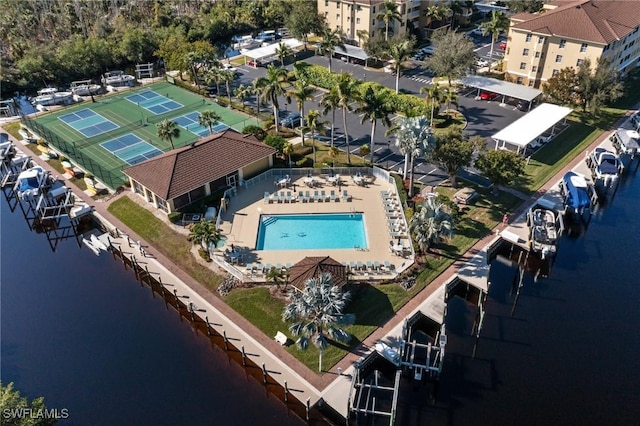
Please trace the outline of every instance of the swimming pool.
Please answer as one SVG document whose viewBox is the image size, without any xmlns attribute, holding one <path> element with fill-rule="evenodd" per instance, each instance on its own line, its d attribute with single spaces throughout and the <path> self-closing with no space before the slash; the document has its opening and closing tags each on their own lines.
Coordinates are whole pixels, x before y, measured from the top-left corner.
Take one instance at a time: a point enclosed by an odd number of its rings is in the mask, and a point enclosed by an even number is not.
<svg viewBox="0 0 640 426">
<path fill-rule="evenodd" d="M 328 249 L 367 248 L 367 241 L 363 214 L 355 213 L 351 214 L 312 214 L 290 215 L 261 215 L 256 246 L 256 250 L 289 250 Z"/>
</svg>

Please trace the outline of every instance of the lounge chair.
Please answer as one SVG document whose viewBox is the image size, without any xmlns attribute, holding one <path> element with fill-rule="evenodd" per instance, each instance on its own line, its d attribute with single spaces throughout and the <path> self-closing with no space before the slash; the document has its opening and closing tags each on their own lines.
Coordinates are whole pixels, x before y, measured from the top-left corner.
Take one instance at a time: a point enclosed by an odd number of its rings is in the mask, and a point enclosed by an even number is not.
<svg viewBox="0 0 640 426">
<path fill-rule="evenodd" d="M 356 271 L 356 263 L 352 261 L 353 262 L 349 262 L 349 268 L 352 273 L 355 273 Z"/>
<path fill-rule="evenodd" d="M 384 270 L 388 272 L 391 272 L 391 265 L 389 261 L 384 261 Z"/>
<path fill-rule="evenodd" d="M 308 198 L 306 201 L 304 197 L 303 191 L 299 191 L 298 193 L 297 200 L 299 202 L 308 201 Z"/>
<path fill-rule="evenodd" d="M 395 238 L 403 238 L 405 237 L 405 233 L 402 231 L 393 231 L 395 232 L 390 232 L 390 235 Z"/>
<path fill-rule="evenodd" d="M 362 261 L 358 261 L 357 264 L 357 269 L 361 271 L 364 270 L 364 266 Z"/>
<path fill-rule="evenodd" d="M 366 261 L 366 267 L 367 271 L 372 271 L 373 269 L 373 265 L 371 261 Z"/>
<path fill-rule="evenodd" d="M 267 263 L 265 267 L 265 273 L 267 273 L 273 269 L 273 266 L 269 263 Z"/>
<path fill-rule="evenodd" d="M 304 200 L 305 202 L 309 202 L 311 197 L 309 191 L 305 191 Z"/>
<path fill-rule="evenodd" d="M 291 203 L 292 201 L 292 196 L 291 191 L 287 191 L 285 200 L 287 201 L 285 202 Z"/>
<path fill-rule="evenodd" d="M 379 261 L 374 261 L 373 266 L 373 267 L 375 271 L 379 271 L 381 269 L 381 265 Z"/>
<path fill-rule="evenodd" d="M 313 200 L 316 202 L 320 201 L 319 200 L 319 191 L 315 190 L 313 196 Z"/>
<path fill-rule="evenodd" d="M 290 269 L 292 265 L 291 263 L 286 263 L 285 265 L 285 269 Z"/>
<path fill-rule="evenodd" d="M 351 195 L 347 193 L 349 192 L 347 190 L 343 190 L 342 197 L 340 198 L 344 201 L 351 201 Z"/>
<path fill-rule="evenodd" d="M 336 201 L 337 199 L 336 195 L 334 190 L 331 190 L 330 193 L 330 200 L 332 201 Z"/>
<path fill-rule="evenodd" d="M 247 273 L 251 275 L 253 274 L 253 264 L 251 263 L 247 263 L 245 268 L 246 272 Z"/>
<path fill-rule="evenodd" d="M 264 272 L 264 268 L 262 264 L 258 263 L 255 268 L 255 272 L 258 274 L 263 274 Z"/>
<path fill-rule="evenodd" d="M 275 267 L 277 269 L 275 270 L 281 271 L 282 269 L 282 265 L 279 263 L 277 263 Z"/>
<path fill-rule="evenodd" d="M 324 202 L 325 201 L 328 199 L 326 192 L 323 190 L 321 190 L 320 195 L 320 200 Z"/>
<path fill-rule="evenodd" d="M 264 203 L 269 203 L 271 201 L 270 198 L 270 193 L 267 191 L 264 192 L 264 198 L 263 196 Z"/>
</svg>

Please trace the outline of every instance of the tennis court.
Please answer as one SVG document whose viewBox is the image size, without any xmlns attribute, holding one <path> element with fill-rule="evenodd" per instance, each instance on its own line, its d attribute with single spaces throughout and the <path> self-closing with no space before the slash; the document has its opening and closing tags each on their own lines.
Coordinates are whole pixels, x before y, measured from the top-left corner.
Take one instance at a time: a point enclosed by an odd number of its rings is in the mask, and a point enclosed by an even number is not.
<svg viewBox="0 0 640 426">
<path fill-rule="evenodd" d="M 199 122 L 200 112 L 193 112 L 175 118 L 172 120 L 181 127 L 188 131 L 193 133 L 201 137 L 209 136 L 210 132 L 208 126 L 202 126 Z M 229 128 L 229 126 L 223 123 L 219 123 L 211 127 L 214 133 L 220 132 Z"/>
<path fill-rule="evenodd" d="M 135 134 L 130 133 L 100 144 L 100 146 L 123 161 L 130 165 L 133 165 L 162 154 L 160 150 L 136 136 Z"/>
<path fill-rule="evenodd" d="M 156 115 L 162 114 L 179 109 L 184 106 L 183 105 L 164 96 L 163 96 L 152 90 L 146 90 L 129 96 L 128 95 L 125 99 L 149 111 Z"/>
<path fill-rule="evenodd" d="M 63 115 L 57 118 L 64 123 L 88 138 L 93 137 L 116 129 L 120 126 L 116 124 L 90 109 L 86 108 L 78 111 Z"/>
</svg>

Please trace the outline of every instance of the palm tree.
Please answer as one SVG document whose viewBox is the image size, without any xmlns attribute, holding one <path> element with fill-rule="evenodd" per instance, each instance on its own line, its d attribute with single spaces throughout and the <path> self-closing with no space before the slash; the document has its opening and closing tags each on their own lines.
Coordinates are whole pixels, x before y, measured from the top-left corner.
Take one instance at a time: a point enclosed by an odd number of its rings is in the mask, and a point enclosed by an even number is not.
<svg viewBox="0 0 640 426">
<path fill-rule="evenodd" d="M 267 272 L 266 277 L 266 282 L 275 284 L 279 291 L 281 283 L 286 281 L 287 277 L 287 273 L 281 269 L 273 268 Z"/>
<path fill-rule="evenodd" d="M 453 233 L 453 221 L 450 215 L 444 209 L 443 204 L 437 202 L 434 196 L 427 198 L 424 202 L 420 204 L 410 222 L 409 229 L 415 236 L 415 240 L 421 250 L 425 253 L 435 244 L 439 243 L 444 238 L 450 238 Z"/>
<path fill-rule="evenodd" d="M 220 116 L 213 110 L 206 110 L 201 112 L 198 118 L 199 125 L 205 126 L 209 128 L 209 135 L 213 134 L 213 126 L 220 120 Z"/>
<path fill-rule="evenodd" d="M 362 125 L 366 121 L 372 122 L 369 152 L 372 155 L 370 160 L 373 165 L 373 157 L 375 146 L 375 141 L 374 137 L 377 121 L 381 120 L 384 126 L 388 128 L 391 127 L 391 122 L 388 115 L 393 112 L 388 103 L 388 97 L 385 90 L 380 90 L 376 91 L 370 86 L 368 86 L 362 98 L 358 100 L 360 106 L 354 111 L 358 114 L 362 114 L 361 123 Z"/>
<path fill-rule="evenodd" d="M 251 86 L 246 86 L 241 84 L 241 85 L 237 87 L 234 91 L 234 95 L 237 99 L 241 101 L 243 109 L 245 106 L 245 101 L 253 94 L 254 90 L 255 89 Z"/>
<path fill-rule="evenodd" d="M 282 151 L 284 155 L 287 155 L 289 163 L 290 168 L 292 164 L 291 155 L 294 151 L 294 149 L 293 144 L 287 141 L 283 146 Z"/>
<path fill-rule="evenodd" d="M 210 245 L 216 246 L 220 239 L 220 231 L 216 228 L 215 222 L 211 222 L 203 219 L 201 221 L 196 223 L 191 226 L 189 235 L 188 235 L 187 239 L 194 244 L 200 244 L 202 248 L 208 252 Z"/>
<path fill-rule="evenodd" d="M 319 46 L 321 52 L 328 54 L 329 64 L 328 69 L 331 73 L 332 57 L 336 47 L 340 47 L 344 50 L 345 46 L 340 33 L 337 29 L 332 31 L 326 26 L 322 35 L 323 39 Z"/>
<path fill-rule="evenodd" d="M 310 278 L 302 291 L 293 291 L 290 295 L 290 300 L 283 313 L 283 321 L 294 321 L 289 329 L 294 336 L 300 336 L 296 342 L 297 346 L 303 350 L 307 349 L 311 341 L 319 350 L 319 371 L 322 371 L 322 352 L 328 345 L 328 337 L 338 342 L 347 343 L 351 340 L 351 335 L 341 327 L 355 323 L 355 316 L 351 314 L 344 314 L 343 312 L 350 298 L 349 292 L 342 292 L 340 288 L 334 284 L 330 274 L 323 274 L 318 277 Z"/>
<path fill-rule="evenodd" d="M 338 107 L 342 108 L 343 116 L 343 124 L 347 153 L 347 163 L 350 164 L 350 153 L 349 136 L 347 126 L 347 112 L 352 112 L 351 102 L 356 99 L 356 86 L 357 82 L 348 74 L 342 73 L 338 76 L 335 87 L 338 93 Z"/>
<path fill-rule="evenodd" d="M 490 58 L 493 58 L 494 45 L 497 38 L 502 31 L 506 31 L 509 26 L 509 20 L 503 12 L 494 10 L 491 14 L 491 19 L 481 24 L 480 27 L 483 31 L 484 36 L 491 34 L 492 39 L 490 51 Z"/>
<path fill-rule="evenodd" d="M 293 54 L 294 53 L 292 49 L 287 45 L 283 42 L 280 42 L 277 47 L 275 51 L 276 56 L 280 59 L 282 67 L 284 67 L 284 62 L 285 58 Z"/>
<path fill-rule="evenodd" d="M 435 144 L 435 140 L 432 132 L 430 128 L 428 119 L 423 116 L 418 117 L 399 118 L 394 132 L 396 137 L 396 145 L 405 157 L 404 180 L 407 176 L 407 170 L 409 170 L 409 189 L 408 193 L 409 197 L 413 197 L 413 177 L 414 161 L 416 157 L 426 156 Z"/>
<path fill-rule="evenodd" d="M 176 123 L 176 122 L 166 119 L 157 124 L 157 135 L 161 140 L 168 141 L 170 143 L 172 150 L 175 149 L 174 142 L 173 143 L 174 138 L 178 138 L 180 135 L 180 129 Z"/>
<path fill-rule="evenodd" d="M 219 68 L 211 68 L 206 72 L 205 76 L 206 82 L 209 86 L 213 83 L 215 83 L 216 87 L 216 94 L 220 93 L 219 92 L 219 85 L 222 80 L 222 76 L 221 73 L 223 70 Z"/>
<path fill-rule="evenodd" d="M 256 86 L 262 95 L 270 101 L 272 105 L 273 112 L 275 123 L 275 129 L 277 133 L 279 130 L 279 124 L 278 120 L 279 106 L 278 97 L 285 94 L 285 88 L 289 82 L 287 71 L 285 68 L 277 67 L 272 64 L 268 66 L 266 75 L 258 79 Z"/>
<path fill-rule="evenodd" d="M 324 129 L 327 122 L 323 121 L 320 121 L 321 113 L 317 110 L 312 110 L 307 113 L 306 119 L 306 125 L 303 129 L 303 133 L 308 130 L 312 133 L 313 159 L 313 163 L 316 164 L 316 155 L 315 136 L 317 132 L 324 133 Z"/>
<path fill-rule="evenodd" d="M 369 31 L 365 29 L 359 29 L 361 30 L 357 30 L 356 33 L 358 39 L 358 43 L 359 47 L 362 47 L 362 43 L 368 39 L 369 35 Z"/>
<path fill-rule="evenodd" d="M 388 50 L 388 54 L 394 62 L 394 70 L 396 74 L 396 83 L 395 87 L 396 93 L 399 93 L 399 80 L 403 66 L 402 65 L 409 57 L 413 49 L 413 41 L 409 40 L 404 40 L 390 45 Z"/>
<path fill-rule="evenodd" d="M 332 166 L 335 166 L 335 160 L 338 156 L 340 151 L 339 150 L 337 147 L 333 146 L 329 148 L 329 155 L 332 159 Z"/>
<path fill-rule="evenodd" d="M 437 5 L 432 5 L 427 7 L 425 15 L 428 19 L 429 23 L 428 25 L 431 30 L 434 22 L 441 21 L 444 17 L 444 15 L 442 7 Z"/>
<path fill-rule="evenodd" d="M 462 13 L 462 5 L 460 1 L 458 0 L 454 0 L 449 6 L 449 8 L 451 12 L 451 23 L 449 27 L 454 28 L 456 17 L 458 15 Z"/>
<path fill-rule="evenodd" d="M 235 71 L 229 70 L 222 70 L 219 72 L 221 81 L 225 83 L 227 96 L 228 96 L 229 107 L 231 107 L 231 86 L 230 88 L 231 83 L 235 78 Z"/>
<path fill-rule="evenodd" d="M 389 0 L 382 4 L 380 13 L 377 14 L 376 19 L 384 21 L 385 25 L 385 41 L 388 41 L 389 29 L 391 22 L 396 21 L 400 22 L 402 20 L 402 16 L 398 10 L 398 5 L 393 1 Z"/>
<path fill-rule="evenodd" d="M 434 83 L 430 86 L 425 86 L 420 89 L 420 93 L 427 93 L 426 100 L 431 103 L 431 109 L 430 126 L 434 128 L 434 114 L 436 106 L 440 108 L 444 94 L 440 87 L 438 83 Z"/>
<path fill-rule="evenodd" d="M 339 95 L 336 86 L 334 86 L 328 91 L 330 92 L 325 92 L 321 99 L 320 104 L 321 109 L 322 107 L 322 114 L 326 115 L 330 110 L 332 114 L 331 126 L 330 146 L 333 147 L 334 145 L 335 114 L 335 110 L 339 107 Z"/>
<path fill-rule="evenodd" d="M 456 92 L 450 89 L 445 89 L 443 94 L 442 97 L 442 101 L 446 103 L 447 107 L 447 116 L 450 117 L 450 105 L 453 104 L 457 107 L 458 107 L 458 96 Z"/>
<path fill-rule="evenodd" d="M 286 92 L 285 95 L 289 102 L 291 98 L 295 99 L 298 105 L 298 109 L 302 121 L 300 125 L 305 126 L 304 119 L 304 105 L 305 101 L 312 100 L 315 89 L 307 83 L 306 79 L 298 79 L 293 89 Z M 304 130 L 301 135 L 302 139 L 302 146 L 305 146 L 305 141 Z"/>
<path fill-rule="evenodd" d="M 370 146 L 366 144 L 364 144 L 360 146 L 359 151 L 359 155 L 364 159 L 362 160 L 366 159 L 366 156 L 370 154 L 371 154 Z M 371 158 L 371 162 L 373 162 L 373 158 Z"/>
</svg>

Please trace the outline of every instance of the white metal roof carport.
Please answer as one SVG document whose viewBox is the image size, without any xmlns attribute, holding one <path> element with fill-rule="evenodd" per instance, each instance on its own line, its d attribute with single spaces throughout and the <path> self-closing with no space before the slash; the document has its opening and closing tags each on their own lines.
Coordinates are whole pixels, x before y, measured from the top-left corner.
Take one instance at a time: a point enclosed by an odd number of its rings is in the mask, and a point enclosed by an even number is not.
<svg viewBox="0 0 640 426">
<path fill-rule="evenodd" d="M 530 112 L 491 137 L 496 141 L 496 150 L 501 142 L 503 147 L 506 143 L 517 146 L 518 152 L 535 140 L 546 131 L 551 128 L 552 130 L 551 136 L 554 136 L 555 125 L 572 112 L 571 108 L 551 104 L 547 103 L 543 103 Z"/>
<path fill-rule="evenodd" d="M 255 49 L 249 50 L 242 53 L 245 57 L 245 64 L 246 62 L 246 58 L 250 58 L 254 60 L 259 60 L 276 56 L 276 51 L 279 47 L 279 43 L 274 43 L 272 44 Z M 293 50 L 299 48 L 304 43 L 296 39 L 285 39 L 280 41 Z"/>
<path fill-rule="evenodd" d="M 522 100 L 529 102 L 529 110 L 531 107 L 531 102 L 537 97 L 542 94 L 541 90 L 528 87 L 513 83 L 492 78 L 474 75 L 470 75 L 462 78 L 461 80 L 464 85 L 482 90 L 499 94 L 503 96 L 502 103 L 504 103 L 504 96 Z"/>
</svg>

